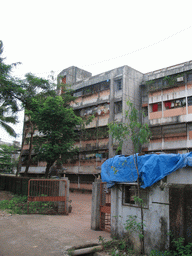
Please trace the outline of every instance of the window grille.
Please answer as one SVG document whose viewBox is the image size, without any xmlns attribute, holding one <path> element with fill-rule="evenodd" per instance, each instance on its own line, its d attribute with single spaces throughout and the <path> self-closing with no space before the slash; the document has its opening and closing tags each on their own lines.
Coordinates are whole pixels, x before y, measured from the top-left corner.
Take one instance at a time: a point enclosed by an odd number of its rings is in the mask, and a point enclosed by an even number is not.
<svg viewBox="0 0 192 256">
<path fill-rule="evenodd" d="M 123 205 L 134 206 L 139 207 L 140 205 L 133 199 L 136 197 L 138 197 L 138 189 L 137 185 L 123 185 Z M 140 189 L 140 197 L 143 201 L 143 205 L 145 209 L 146 208 L 148 207 L 148 190 L 146 189 Z"/>
</svg>

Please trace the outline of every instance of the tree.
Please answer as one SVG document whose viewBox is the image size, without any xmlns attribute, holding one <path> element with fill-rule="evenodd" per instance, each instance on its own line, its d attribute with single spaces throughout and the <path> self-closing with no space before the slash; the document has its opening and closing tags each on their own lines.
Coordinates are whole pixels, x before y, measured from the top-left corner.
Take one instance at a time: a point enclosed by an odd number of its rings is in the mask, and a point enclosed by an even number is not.
<svg viewBox="0 0 192 256">
<path fill-rule="evenodd" d="M 141 210 L 141 230 L 142 234 L 140 238 L 141 240 L 141 253 L 144 253 L 144 228 L 143 207 L 143 203 L 141 198 L 140 197 L 140 178 L 137 161 L 137 154 L 135 154 L 141 152 L 141 147 L 144 143 L 148 143 L 150 138 L 151 134 L 148 124 L 143 124 L 140 122 L 140 118 L 139 113 L 138 111 L 130 101 L 127 102 L 128 108 L 128 109 L 125 113 L 125 122 L 116 123 L 114 122 L 109 124 L 109 132 L 115 140 L 119 142 L 119 145 L 117 150 L 121 150 L 123 145 L 123 143 L 126 139 L 130 138 L 132 141 L 134 149 L 134 157 L 133 157 L 138 176 L 137 181 L 138 193 L 138 197 L 136 198 L 135 199 L 140 206 Z"/>
<path fill-rule="evenodd" d="M 16 137 L 16 134 L 14 130 L 9 124 L 14 124 L 17 122 L 17 118 L 15 114 L 18 110 L 19 108 L 17 99 L 15 98 L 15 94 L 19 95 L 21 93 L 21 89 L 19 85 L 19 81 L 13 77 L 11 73 L 14 67 L 20 63 L 15 63 L 8 65 L 4 63 L 4 59 L 5 60 L 2 56 L 3 52 L 3 43 L 4 42 L 0 41 L 0 126 L 6 130 L 10 135 Z"/>
<path fill-rule="evenodd" d="M 15 66 L 21 63 L 14 63 L 9 65 L 5 64 L 5 60 L 2 56 L 3 52 L 3 44 L 0 40 L 0 125 L 12 136 L 16 137 L 16 134 L 14 130 L 9 124 L 10 123 L 15 124 L 17 121 L 17 117 L 16 115 L 18 111 L 22 109 L 26 109 L 31 110 L 31 102 L 33 97 L 43 98 L 49 95 L 56 95 L 55 86 L 53 82 L 49 79 L 44 79 L 36 76 L 30 73 L 25 74 L 25 79 L 18 79 L 12 76 L 12 71 Z M 30 119 L 29 115 L 29 124 L 27 130 L 24 122 L 24 128 L 23 143 L 21 151 L 16 175 L 17 175 L 20 169 L 21 163 L 21 156 L 23 152 L 23 146 L 28 132 L 31 132 L 30 149 L 31 149 L 28 156 L 28 162 L 26 168 L 26 173 L 27 173 L 30 163 L 31 158 L 32 144 L 34 130 L 34 126 Z"/>
<path fill-rule="evenodd" d="M 22 93 L 18 98 L 22 103 L 23 108 L 24 108 L 26 112 L 27 110 L 32 111 L 33 107 L 33 98 L 35 98 L 41 101 L 46 97 L 51 95 L 54 96 L 56 95 L 56 91 L 54 89 L 55 85 L 49 80 L 38 77 L 30 73 L 29 73 L 25 75 L 25 80 L 22 81 Z M 26 122 L 24 122 L 24 126 L 23 143 L 20 155 L 17 171 L 16 175 L 18 175 L 19 169 L 20 171 L 21 161 L 21 157 L 23 152 L 23 148 L 26 138 L 27 134 L 29 133 L 31 134 L 29 142 L 29 150 L 28 159 L 25 171 L 25 176 L 28 172 L 28 170 L 31 162 L 31 158 L 33 143 L 33 137 L 35 129 L 35 126 L 31 119 L 30 115 L 27 116 L 28 120 L 28 127 L 26 127 Z"/>
<path fill-rule="evenodd" d="M 0 170 L 4 172 L 12 172 L 13 166 L 14 168 L 17 164 L 17 159 L 16 159 L 12 156 L 18 153 L 17 150 L 19 149 L 14 145 L 9 146 L 11 145 L 2 144 L 1 146 L 0 144 Z"/>
<path fill-rule="evenodd" d="M 66 106 L 65 102 L 61 96 L 57 96 L 53 97 L 49 96 L 44 101 L 40 101 L 34 97 L 33 102 L 33 109 L 30 111 L 26 111 L 27 115 L 30 115 L 32 121 L 36 126 L 38 130 L 40 135 L 37 137 L 35 137 L 34 144 L 34 149 L 38 160 L 47 162 L 46 171 L 45 175 L 47 178 L 50 167 L 54 164 L 54 162 L 60 159 L 61 162 L 65 161 L 73 155 L 78 150 L 74 146 L 76 136 L 75 129 L 76 125 L 80 124 L 82 120 L 81 118 L 76 116 L 72 108 L 68 106 Z"/>
</svg>

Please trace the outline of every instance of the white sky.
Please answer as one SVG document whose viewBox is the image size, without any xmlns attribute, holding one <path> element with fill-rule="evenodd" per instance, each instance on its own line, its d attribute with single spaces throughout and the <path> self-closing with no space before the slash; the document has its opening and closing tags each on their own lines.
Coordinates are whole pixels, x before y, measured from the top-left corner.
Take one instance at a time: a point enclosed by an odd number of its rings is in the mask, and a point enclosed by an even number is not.
<svg viewBox="0 0 192 256">
<path fill-rule="evenodd" d="M 192 60 L 192 20 L 191 16 L 192 0 L 155 0 L 96 0 L 20 0 L 1 0 L 0 25 L 0 38 L 4 44 L 4 54 L 7 63 L 23 62 L 14 72 L 14 76 L 23 76 L 26 72 L 31 72 L 39 76 L 47 77 L 51 71 L 55 71 L 56 75 L 64 69 L 70 66 L 77 66 L 90 72 L 94 75 L 120 66 L 127 65 L 144 73 L 169 66 Z M 16 127 L 16 132 L 19 134 L 16 140 L 21 141 L 23 115 L 20 115 L 20 122 Z M 10 137 L 0 128 L 0 138 L 4 141 L 9 141 L 15 140 Z"/>
</svg>

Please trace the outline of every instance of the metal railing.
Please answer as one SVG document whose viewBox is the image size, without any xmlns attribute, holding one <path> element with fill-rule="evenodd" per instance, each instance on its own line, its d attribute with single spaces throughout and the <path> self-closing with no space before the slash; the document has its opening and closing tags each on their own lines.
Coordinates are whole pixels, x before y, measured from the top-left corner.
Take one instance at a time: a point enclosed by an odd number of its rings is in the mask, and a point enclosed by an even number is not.
<svg viewBox="0 0 192 256">
<path fill-rule="evenodd" d="M 62 202 L 64 206 L 63 208 L 62 206 L 62 212 L 60 209 L 60 213 L 63 213 L 68 214 L 67 207 L 67 182 L 66 180 L 48 179 L 30 179 L 28 185 L 28 213 L 29 211 L 29 202 L 39 201 L 44 202 L 50 201 L 53 202 Z M 64 184 L 65 182 L 64 187 L 63 186 L 63 182 Z"/>
</svg>

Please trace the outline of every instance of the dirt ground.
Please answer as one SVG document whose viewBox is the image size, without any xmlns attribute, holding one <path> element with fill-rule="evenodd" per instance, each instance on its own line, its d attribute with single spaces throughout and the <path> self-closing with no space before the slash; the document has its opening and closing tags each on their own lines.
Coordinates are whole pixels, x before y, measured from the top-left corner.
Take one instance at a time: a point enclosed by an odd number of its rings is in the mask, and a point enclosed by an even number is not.
<svg viewBox="0 0 192 256">
<path fill-rule="evenodd" d="M 108 240 L 110 239 L 110 233 L 102 231 L 95 231 L 91 230 L 91 194 L 84 194 L 70 193 L 70 200 L 72 200 L 72 211 L 68 216 L 56 215 L 39 215 L 35 214 L 23 215 L 11 215 L 3 211 L 0 212 L 0 256 L 27 256 L 39 255 L 42 256 L 56 256 L 67 255 L 66 251 L 73 246 L 82 246 L 88 244 L 98 243 L 99 235 Z M 11 199 L 12 197 L 11 193 L 0 191 L 0 200 Z"/>
</svg>

